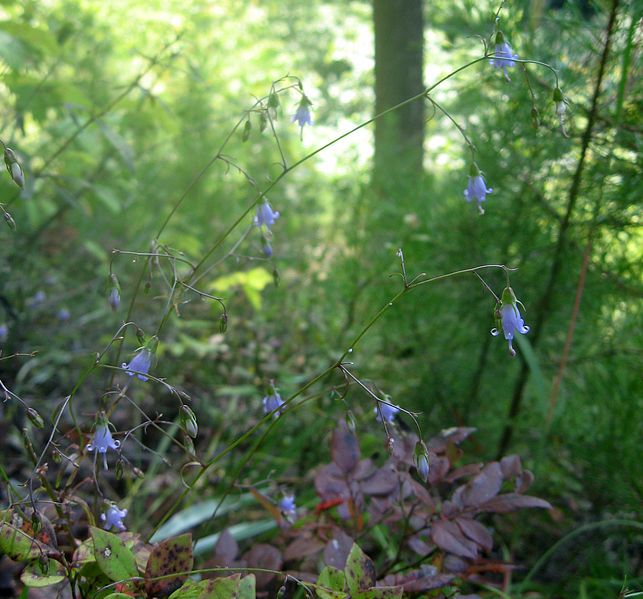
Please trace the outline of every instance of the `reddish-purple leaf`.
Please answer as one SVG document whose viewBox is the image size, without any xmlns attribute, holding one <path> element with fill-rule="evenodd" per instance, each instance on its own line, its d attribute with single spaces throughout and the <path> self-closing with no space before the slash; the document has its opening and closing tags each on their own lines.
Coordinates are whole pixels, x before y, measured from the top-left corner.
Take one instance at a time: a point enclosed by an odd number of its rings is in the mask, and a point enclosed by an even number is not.
<svg viewBox="0 0 643 599">
<path fill-rule="evenodd" d="M 213 560 L 215 564 L 223 567 L 232 565 L 239 552 L 238 544 L 226 527 L 220 534 L 214 548 L 214 558 Z"/>
<path fill-rule="evenodd" d="M 459 527 L 453 522 L 446 520 L 438 520 L 432 525 L 431 532 L 431 538 L 441 549 L 448 553 L 465 558 L 473 559 L 477 558 L 478 548 L 477 544 L 465 537 L 460 531 Z"/>
<path fill-rule="evenodd" d="M 464 506 L 477 506 L 489 500 L 499 492 L 503 481 L 502 471 L 499 462 L 491 462 L 484 467 L 481 472 L 472 479 L 466 486 L 462 495 L 462 499 Z"/>
<path fill-rule="evenodd" d="M 500 460 L 500 464 L 502 472 L 504 479 L 509 479 L 519 477 L 523 470 L 520 457 L 514 454 L 514 455 L 505 456 Z"/>
<path fill-rule="evenodd" d="M 483 512 L 506 513 L 520 509 L 527 508 L 534 508 L 551 509 L 552 507 L 547 501 L 533 496 L 523 495 L 515 493 L 507 493 L 493 498 L 479 506 L 478 511 Z"/>
<path fill-rule="evenodd" d="M 324 549 L 325 545 L 322 541 L 315 537 L 308 535 L 301 535 L 287 546 L 284 552 L 284 560 L 288 561 L 309 556 L 319 552 Z"/>
<path fill-rule="evenodd" d="M 431 486 L 441 482 L 450 469 L 450 461 L 445 457 L 438 456 L 432 452 L 429 453 L 429 462 L 430 468 L 428 481 Z"/>
<path fill-rule="evenodd" d="M 350 494 L 348 486 L 344 479 L 344 475 L 337 465 L 333 463 L 324 466 L 319 470 L 315 478 L 315 486 L 318 494 L 324 500 L 333 499 L 341 497 L 348 497 Z"/>
<path fill-rule="evenodd" d="M 492 534 L 481 523 L 469 518 L 459 517 L 454 520 L 464 535 L 469 539 L 477 543 L 480 547 L 486 551 L 491 551 L 493 544 Z"/>
<path fill-rule="evenodd" d="M 355 435 L 351 432 L 343 421 L 340 421 L 339 425 L 335 430 L 332 437 L 331 446 L 331 451 L 333 462 L 345 473 L 350 473 L 355 469 L 359 461 L 360 453 L 358 441 Z"/>
<path fill-rule="evenodd" d="M 443 452 L 446 450 L 448 443 L 452 443 L 457 445 L 463 442 L 467 437 L 477 430 L 472 427 L 453 427 L 451 428 L 442 430 L 439 435 L 430 439 L 427 444 L 428 448 L 438 453 Z"/>
<path fill-rule="evenodd" d="M 350 537 L 340 529 L 337 529 L 334 533 L 333 537 L 326 545 L 324 552 L 324 561 L 326 565 L 331 566 L 338 569 L 343 570 L 346 564 L 347 559 L 354 542 L 352 538 Z"/>
<path fill-rule="evenodd" d="M 388 495 L 399 489 L 399 476 L 391 464 L 385 464 L 383 467 L 378 469 L 368 477 L 361 481 L 361 489 L 364 494 L 371 495 Z"/>
<path fill-rule="evenodd" d="M 275 547 L 271 545 L 259 543 L 252 546 L 249 552 L 244 555 L 244 559 L 246 560 L 249 567 L 256 568 L 263 568 L 271 570 L 281 570 L 283 563 L 281 552 Z M 274 578 L 275 574 L 263 572 L 255 572 L 256 580 L 256 584 L 258 588 L 264 588 Z"/>
<path fill-rule="evenodd" d="M 423 567 L 418 570 L 411 571 L 403 574 L 391 575 L 385 577 L 382 582 L 386 585 L 395 586 L 402 586 L 404 591 L 411 593 L 416 593 L 440 588 L 450 583 L 454 577 L 453 575 L 436 573 L 435 568 Z"/>
<path fill-rule="evenodd" d="M 523 470 L 522 474 L 516 478 L 516 487 L 515 489 L 517 493 L 524 493 L 531 485 L 534 479 L 533 473 L 529 470 Z"/>
<path fill-rule="evenodd" d="M 408 545 L 413 551 L 419 555 L 424 556 L 428 555 L 435 549 L 435 545 L 428 543 L 421 539 L 419 535 L 414 535 L 408 539 Z"/>
<path fill-rule="evenodd" d="M 453 482 L 461 478 L 473 475 L 478 474 L 482 468 L 484 464 L 482 463 L 471 463 L 473 464 L 468 464 L 453 470 L 445 476 L 444 480 L 447 482 Z"/>
</svg>

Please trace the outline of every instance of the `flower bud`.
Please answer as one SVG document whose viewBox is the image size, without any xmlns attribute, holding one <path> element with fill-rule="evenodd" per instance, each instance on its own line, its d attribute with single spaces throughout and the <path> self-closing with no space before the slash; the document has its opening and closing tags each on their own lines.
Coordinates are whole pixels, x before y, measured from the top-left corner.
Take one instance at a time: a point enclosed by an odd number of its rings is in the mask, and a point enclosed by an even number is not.
<svg viewBox="0 0 643 599">
<path fill-rule="evenodd" d="M 3 212 L 4 218 L 10 228 L 11 229 L 15 231 L 16 229 L 16 225 L 15 221 L 10 213 L 6 211 Z"/>
<path fill-rule="evenodd" d="M 6 167 L 13 181 L 21 188 L 23 188 L 25 183 L 23 170 L 13 150 L 5 146 L 4 157 Z"/>
<path fill-rule="evenodd" d="M 120 304 L 120 292 L 121 288 L 117 277 L 114 273 L 110 273 L 107 284 L 107 288 L 109 289 L 108 302 L 111 308 L 115 311 L 119 308 Z"/>
<path fill-rule="evenodd" d="M 424 442 L 418 441 L 416 444 L 414 454 L 414 462 L 419 476 L 425 483 L 428 481 L 429 471 L 428 451 Z"/>
<path fill-rule="evenodd" d="M 44 422 L 40 414 L 33 408 L 29 407 L 26 411 L 27 416 L 33 425 L 40 429 L 44 429 Z"/>
<path fill-rule="evenodd" d="M 242 141 L 245 142 L 249 139 L 250 134 L 252 127 L 252 125 L 250 119 L 248 118 L 245 123 L 242 134 Z"/>
<path fill-rule="evenodd" d="M 196 438 L 198 431 L 198 425 L 197 421 L 196 416 L 192 410 L 185 404 L 181 405 L 180 421 L 182 426 L 190 437 Z"/>
<path fill-rule="evenodd" d="M 183 441 L 186 451 L 195 457 L 196 455 L 194 444 L 193 441 L 191 437 L 187 435 L 183 435 Z"/>
<path fill-rule="evenodd" d="M 260 114 L 259 119 L 259 129 L 263 134 L 263 132 L 266 128 L 268 124 L 268 118 L 266 112 L 262 111 Z"/>
<path fill-rule="evenodd" d="M 351 433 L 355 433 L 357 426 L 356 428 L 356 423 L 354 415 L 352 411 L 348 410 L 345 415 L 345 421 L 349 430 Z"/>
<path fill-rule="evenodd" d="M 219 332 L 223 334 L 227 331 L 228 321 L 228 317 L 226 312 L 223 312 L 220 317 L 219 322 Z"/>
</svg>

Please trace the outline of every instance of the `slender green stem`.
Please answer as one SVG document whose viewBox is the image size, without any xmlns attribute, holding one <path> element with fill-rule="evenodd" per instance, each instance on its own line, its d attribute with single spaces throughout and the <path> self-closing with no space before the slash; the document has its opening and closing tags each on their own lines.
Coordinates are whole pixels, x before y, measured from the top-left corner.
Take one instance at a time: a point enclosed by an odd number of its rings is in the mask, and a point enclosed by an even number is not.
<svg viewBox="0 0 643 599">
<path fill-rule="evenodd" d="M 484 269 L 492 268 L 509 269 L 504 265 L 493 264 L 464 269 L 426 279 L 408 284 L 391 298 L 368 322 L 360 331 L 339 358 L 320 373 L 316 375 L 297 391 L 285 400 L 282 409 L 288 406 L 292 401 L 341 365 L 344 359 L 371 328 L 403 295 L 422 285 L 459 275 L 478 271 Z M 245 441 L 264 425 L 270 423 L 273 418 L 273 413 L 266 415 L 253 426 L 231 443 L 222 451 L 210 460 L 202 465 L 192 481 L 191 486 L 183 490 L 153 529 L 150 537 L 168 520 L 206 472 L 234 449 Z"/>
</svg>

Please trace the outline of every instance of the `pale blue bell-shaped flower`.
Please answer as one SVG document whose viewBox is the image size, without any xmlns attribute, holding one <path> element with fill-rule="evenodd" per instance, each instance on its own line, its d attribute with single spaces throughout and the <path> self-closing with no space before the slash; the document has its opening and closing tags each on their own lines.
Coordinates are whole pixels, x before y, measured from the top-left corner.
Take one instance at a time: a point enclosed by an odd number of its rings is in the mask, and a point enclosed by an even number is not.
<svg viewBox="0 0 643 599">
<path fill-rule="evenodd" d="M 493 66 L 497 68 L 502 68 L 506 79 L 509 81 L 510 79 L 508 75 L 507 69 L 515 66 L 518 55 L 514 53 L 509 43 L 505 41 L 504 36 L 501 32 L 497 32 L 494 58 L 490 61 Z"/>
<path fill-rule="evenodd" d="M 376 420 L 379 422 L 383 421 L 389 423 L 393 423 L 395 416 L 401 409 L 397 406 L 382 402 L 378 402 L 379 405 L 374 408 L 374 412 L 376 416 Z"/>
<path fill-rule="evenodd" d="M 261 227 L 265 225 L 269 230 L 279 217 L 280 213 L 277 211 L 273 211 L 268 201 L 266 200 L 257 207 L 257 211 L 253 221 L 255 226 Z"/>
<path fill-rule="evenodd" d="M 108 469 L 107 460 L 107 449 L 118 450 L 121 445 L 120 441 L 113 439 L 108 423 L 107 421 L 97 424 L 91 443 L 87 445 L 87 449 L 90 453 L 94 451 L 103 455 L 104 468 Z"/>
<path fill-rule="evenodd" d="M 530 327 L 525 324 L 518 308 L 518 302 L 512 289 L 508 286 L 503 292 L 498 316 L 504 337 L 508 342 L 509 352 L 511 356 L 515 356 L 516 353 L 512 345 L 514 337 L 517 333 L 524 334 L 529 333 Z M 500 332 L 497 328 L 493 328 L 490 333 L 494 336 L 498 336 Z"/>
<path fill-rule="evenodd" d="M 126 528 L 122 521 L 127 515 L 128 511 L 127 509 L 120 510 L 114 503 L 105 511 L 107 512 L 101 514 L 101 520 L 105 523 L 103 527 L 107 530 L 114 528 L 120 531 L 125 531 Z"/>
<path fill-rule="evenodd" d="M 119 308 L 120 304 L 120 293 L 117 287 L 113 287 L 110 292 L 108 299 L 108 302 L 111 308 L 115 311 Z"/>
<path fill-rule="evenodd" d="M 296 508 L 295 499 L 294 495 L 285 495 L 279 502 L 279 507 L 282 512 L 287 515 L 292 515 L 296 514 Z"/>
<path fill-rule="evenodd" d="M 486 195 L 493 192 L 493 188 L 487 188 L 485 180 L 479 170 L 478 170 L 477 174 L 468 176 L 468 186 L 464 191 L 464 195 L 467 202 L 471 202 L 473 200 L 477 200 L 478 204 L 478 208 L 481 214 L 485 214 L 482 205 L 486 198 Z"/>
<path fill-rule="evenodd" d="M 135 375 L 142 381 L 147 381 L 148 377 L 144 375 L 148 374 L 152 363 L 152 354 L 150 350 L 146 348 L 143 348 L 136 354 L 129 364 L 122 362 L 122 367 L 130 377 Z"/>
<path fill-rule="evenodd" d="M 312 126 L 313 122 L 310 107 L 312 104 L 308 98 L 304 94 L 301 100 L 295 113 L 292 117 L 292 122 L 297 122 L 303 132 L 303 127 L 306 125 Z"/>
<path fill-rule="evenodd" d="M 284 402 L 278 392 L 275 391 L 272 395 L 265 396 L 263 399 L 263 409 L 265 414 L 268 414 L 274 412 L 273 417 L 276 418 L 280 415 L 281 411 L 280 409 Z"/>
</svg>

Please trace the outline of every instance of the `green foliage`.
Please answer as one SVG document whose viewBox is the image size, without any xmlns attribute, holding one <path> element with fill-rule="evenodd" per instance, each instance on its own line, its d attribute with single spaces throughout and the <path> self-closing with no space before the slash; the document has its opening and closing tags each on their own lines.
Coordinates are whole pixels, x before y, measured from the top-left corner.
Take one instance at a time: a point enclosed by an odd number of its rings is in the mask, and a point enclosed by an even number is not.
<svg viewBox="0 0 643 599">
<path fill-rule="evenodd" d="M 371 187 L 371 132 L 367 126 L 283 176 L 283 168 L 372 116 L 372 3 L 326 1 L 194 2 L 155 0 L 111 6 L 97 0 L 1 2 L 0 43 L 2 118 L 0 137 L 12 151 L 0 184 L 7 227 L 0 228 L 0 322 L 9 328 L 0 359 L 3 508 L 0 524 L 0 551 L 27 566 L 21 579 L 28 587 L 80 572 L 80 595 L 134 576 L 166 574 L 160 555 L 169 547 L 188 548 L 187 531 L 196 538 L 193 570 L 205 564 L 228 533 L 239 544 L 233 559 L 245 563 L 252 547 L 277 542 L 286 556 L 291 531 L 311 551 L 332 541 L 311 533 L 315 517 L 359 539 L 372 561 L 354 545 L 348 570 L 324 568 L 314 588 L 324 598 L 387 595 L 364 571 L 388 572 L 406 533 L 378 524 L 371 535 L 367 513 L 340 515 L 338 506 L 312 514 L 319 500 L 309 472 L 328 461 L 327 440 L 347 409 L 358 432 L 360 457 L 381 470 L 387 434 L 374 419 L 374 393 L 414 413 L 427 436 L 455 424 L 480 429 L 465 451 L 478 463 L 495 458 L 505 432 L 535 478 L 534 494 L 547 499 L 557 510 L 539 518 L 485 516 L 517 564 L 534 564 L 560 536 L 587 522 L 639 513 L 641 496 L 641 386 L 640 99 L 637 95 L 639 5 L 621 2 L 583 170 L 577 176 L 609 14 L 609 4 L 505 2 L 498 23 L 520 57 L 553 64 L 558 80 L 534 63 L 510 69 L 510 82 L 484 60 L 442 83 L 431 95 L 464 130 L 476 149 L 475 159 L 493 190 L 482 218 L 461 198 L 471 160 L 469 149 L 450 119 L 426 103 L 424 172 L 401 176 L 383 195 Z M 618 594 L 624 574 L 632 575 L 641 539 L 609 526 L 545 564 L 524 594 L 602 597 Z M 364 389 L 336 369 L 299 391 L 339 357 L 374 314 L 400 290 L 398 247 L 403 247 L 408 274 L 438 275 L 481 264 L 507 264 L 531 332 L 516 339 L 517 359 L 507 357 L 505 343 L 490 337 L 495 299 L 473 274 L 437 282 L 401 296 L 347 355 Z M 425 2 L 425 83 L 429 85 L 482 53 L 478 35 L 491 40 L 497 2 Z M 96 523 L 99 499 L 119 496 L 129 509 L 127 526 L 158 546 L 91 527 L 91 538 L 57 548 L 48 527 L 13 507 L 32 500 L 54 521 L 61 540 Z M 189 581 L 170 596 L 193 597 L 276 591 L 278 582 L 238 574 L 225 579 Z M 108 473 L 85 451 L 95 414 L 109 407 L 122 454 L 110 453 Z M 118 371 L 120 364 L 161 328 L 154 380 L 145 384 Z M 252 226 L 253 203 L 268 186 L 267 198 L 282 215 L 270 234 Z M 282 417 L 262 421 L 261 400 L 271 380 L 285 399 L 298 393 Z M 291 529 L 273 513 L 282 492 L 294 490 L 306 516 Z M 290 119 L 301 99 L 299 84 L 311 100 L 315 126 L 303 132 Z M 506 286 L 506 271 L 479 272 L 496 295 Z M 563 133 L 551 98 L 557 84 L 567 105 Z M 447 547 L 466 533 L 440 525 L 435 536 Z M 424 568 L 444 568 L 424 538 Z M 408 415 L 397 416 L 394 434 L 415 425 Z M 121 300 L 115 310 L 108 300 L 114 276 Z M 315 574 L 321 563 L 303 552 L 302 564 Z M 455 469 L 461 456 L 454 445 L 444 456 Z M 214 247 L 194 282 L 191 268 Z M 222 155 L 216 152 L 239 119 Z M 274 249 L 271 259 L 263 253 L 266 239 Z M 274 88 L 285 72 L 295 79 Z M 295 559 L 274 568 L 286 572 Z"/>
<path fill-rule="evenodd" d="M 130 551 L 122 540 L 116 535 L 98 528 L 91 527 L 91 535 L 94 546 L 94 557 L 101 571 L 111 580 L 116 582 L 138 576 L 138 570 L 134 554 Z"/>
</svg>

